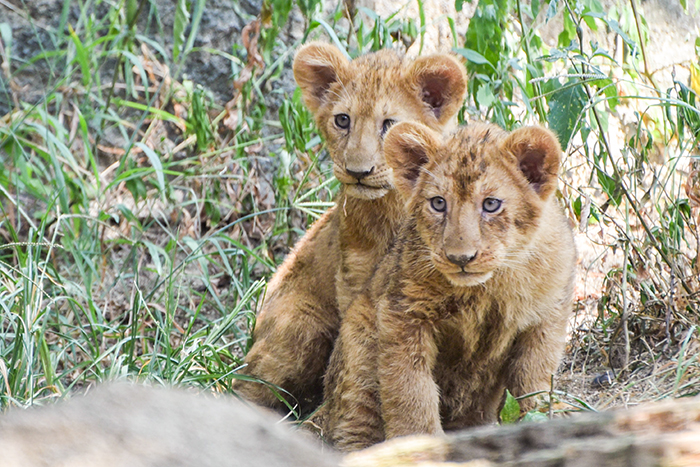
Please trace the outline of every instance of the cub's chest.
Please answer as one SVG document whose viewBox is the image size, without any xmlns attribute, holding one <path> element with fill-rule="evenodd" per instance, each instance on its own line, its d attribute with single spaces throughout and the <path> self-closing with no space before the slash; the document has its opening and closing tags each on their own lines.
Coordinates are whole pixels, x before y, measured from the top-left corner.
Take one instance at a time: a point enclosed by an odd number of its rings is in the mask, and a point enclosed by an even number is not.
<svg viewBox="0 0 700 467">
<path fill-rule="evenodd" d="M 482 298 L 478 300 L 468 300 L 463 303 L 458 303 L 456 309 L 445 319 L 438 322 L 435 331 L 436 342 L 438 349 L 438 361 L 447 366 L 460 365 L 466 362 L 471 362 L 477 365 L 501 359 L 508 351 L 514 342 L 517 332 L 508 318 L 508 311 L 494 299 Z"/>
</svg>

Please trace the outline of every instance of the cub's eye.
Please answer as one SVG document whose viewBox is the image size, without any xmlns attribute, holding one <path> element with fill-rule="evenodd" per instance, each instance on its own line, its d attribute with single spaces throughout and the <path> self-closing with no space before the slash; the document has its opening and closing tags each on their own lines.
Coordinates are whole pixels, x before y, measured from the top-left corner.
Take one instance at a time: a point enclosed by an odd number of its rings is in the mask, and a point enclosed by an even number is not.
<svg viewBox="0 0 700 467">
<path fill-rule="evenodd" d="M 446 200 L 443 198 L 439 196 L 430 199 L 430 202 L 431 208 L 437 212 L 445 212 L 446 210 Z"/>
<path fill-rule="evenodd" d="M 484 211 L 490 213 L 496 212 L 501 206 L 502 205 L 502 201 L 494 198 L 486 198 L 483 202 L 482 206 Z"/>
<path fill-rule="evenodd" d="M 396 120 L 391 119 L 387 119 L 383 121 L 382 126 L 381 135 L 384 136 L 389 129 L 396 123 Z"/>
<path fill-rule="evenodd" d="M 341 129 L 348 129 L 350 126 L 350 117 L 346 114 L 337 114 L 334 121 L 336 126 Z"/>
</svg>

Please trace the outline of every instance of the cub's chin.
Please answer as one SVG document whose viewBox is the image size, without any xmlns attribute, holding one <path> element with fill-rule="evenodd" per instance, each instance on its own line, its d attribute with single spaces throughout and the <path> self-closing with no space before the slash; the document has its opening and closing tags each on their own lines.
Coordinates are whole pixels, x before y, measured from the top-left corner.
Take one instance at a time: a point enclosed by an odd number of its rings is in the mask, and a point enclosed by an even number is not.
<svg viewBox="0 0 700 467">
<path fill-rule="evenodd" d="M 365 185 L 355 184 L 350 185 L 345 185 L 345 193 L 349 196 L 361 199 L 365 199 L 369 200 L 378 199 L 386 195 L 390 191 L 388 188 L 380 187 L 373 187 Z"/>
<path fill-rule="evenodd" d="M 456 287 L 470 287 L 479 285 L 484 283 L 492 277 L 494 271 L 484 272 L 473 272 L 475 273 L 459 271 L 461 272 L 442 272 L 452 285 Z"/>
</svg>

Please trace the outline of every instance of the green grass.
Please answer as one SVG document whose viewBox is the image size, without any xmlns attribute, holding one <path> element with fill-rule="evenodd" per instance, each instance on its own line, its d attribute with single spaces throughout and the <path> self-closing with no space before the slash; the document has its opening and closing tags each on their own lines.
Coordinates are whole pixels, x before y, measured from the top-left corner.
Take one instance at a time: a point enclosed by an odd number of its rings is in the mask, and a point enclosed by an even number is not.
<svg viewBox="0 0 700 467">
<path fill-rule="evenodd" d="M 30 29 L 43 47 L 34 57 L 20 57 L 10 38 L 12 25 L 1 24 L 3 76 L 0 98 L 10 108 L 0 126 L 0 409 L 23 406 L 62 396 L 91 383 L 114 378 L 133 378 L 227 392 L 249 345 L 249 333 L 269 275 L 309 224 L 330 205 L 338 184 L 332 177 L 327 154 L 299 94 L 277 91 L 297 44 L 286 41 L 286 14 L 294 5 L 304 13 L 304 40 L 317 37 L 336 43 L 352 55 L 415 41 L 422 48 L 428 21 L 421 1 L 418 21 L 360 11 L 348 25 L 340 7 L 324 16 L 318 2 L 265 1 L 257 50 L 247 50 L 239 43 L 215 53 L 228 59 L 235 91 L 228 102 L 218 100 L 198 83 L 182 78 L 200 49 L 195 46 L 206 2 L 176 2 L 174 27 L 163 27 L 153 3 L 130 0 L 115 3 L 66 0 L 59 27 L 44 29 L 32 18 Z M 698 321 L 698 211 L 700 180 L 687 167 L 698 169 L 697 142 L 700 120 L 693 89 L 677 81 L 670 89 L 657 89 L 645 71 L 641 52 L 620 63 L 577 37 L 576 30 L 619 30 L 630 49 L 639 50 L 638 30 L 634 23 L 619 24 L 624 12 L 603 12 L 595 0 L 584 1 L 579 9 L 559 4 L 562 30 L 555 48 L 549 50 L 527 17 L 555 14 L 552 6 L 481 0 L 465 37 L 454 40 L 470 74 L 469 96 L 462 113 L 463 119 L 488 118 L 508 129 L 527 123 L 549 123 L 568 149 L 561 199 L 574 221 L 595 231 L 602 226 L 612 235 L 595 239 L 611 251 L 625 251 L 624 267 L 606 271 L 608 288 L 598 307 L 599 315 L 579 344 L 593 350 L 610 348 L 625 333 L 636 362 L 665 357 L 676 362 L 674 371 L 660 375 L 669 381 L 653 397 L 675 396 L 698 392 L 698 364 L 692 337 Z M 609 117 L 619 105 L 636 105 L 636 132 L 623 143 L 622 153 L 610 150 Z M 39 67 L 47 77 L 38 99 L 29 99 L 17 82 Z M 617 90 L 621 84 L 637 91 L 621 97 Z M 662 161 L 653 159 L 659 146 L 664 150 Z M 239 11 L 246 24 L 256 20 Z"/>
</svg>

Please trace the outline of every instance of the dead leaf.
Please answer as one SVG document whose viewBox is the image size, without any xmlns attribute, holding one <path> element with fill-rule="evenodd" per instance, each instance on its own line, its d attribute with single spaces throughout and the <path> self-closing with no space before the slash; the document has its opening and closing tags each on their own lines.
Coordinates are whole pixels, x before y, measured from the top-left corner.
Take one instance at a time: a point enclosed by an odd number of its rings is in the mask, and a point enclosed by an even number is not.
<svg viewBox="0 0 700 467">
<path fill-rule="evenodd" d="M 685 191 L 693 207 L 700 207 L 700 170 L 695 169 L 691 171 L 688 176 L 688 178 L 684 186 Z"/>
<path fill-rule="evenodd" d="M 263 148 L 264 146 L 261 140 L 258 143 L 247 146 L 244 149 L 245 153 L 249 155 L 256 154 L 260 152 Z"/>
<path fill-rule="evenodd" d="M 234 81 L 234 89 L 240 93 L 244 85 L 257 74 L 265 68 L 265 64 L 263 59 L 257 48 L 260 31 L 260 19 L 255 19 L 244 27 L 241 33 L 241 39 L 243 44 L 246 49 L 248 56 L 248 61 L 245 67 L 241 72 L 238 79 Z"/>
</svg>

